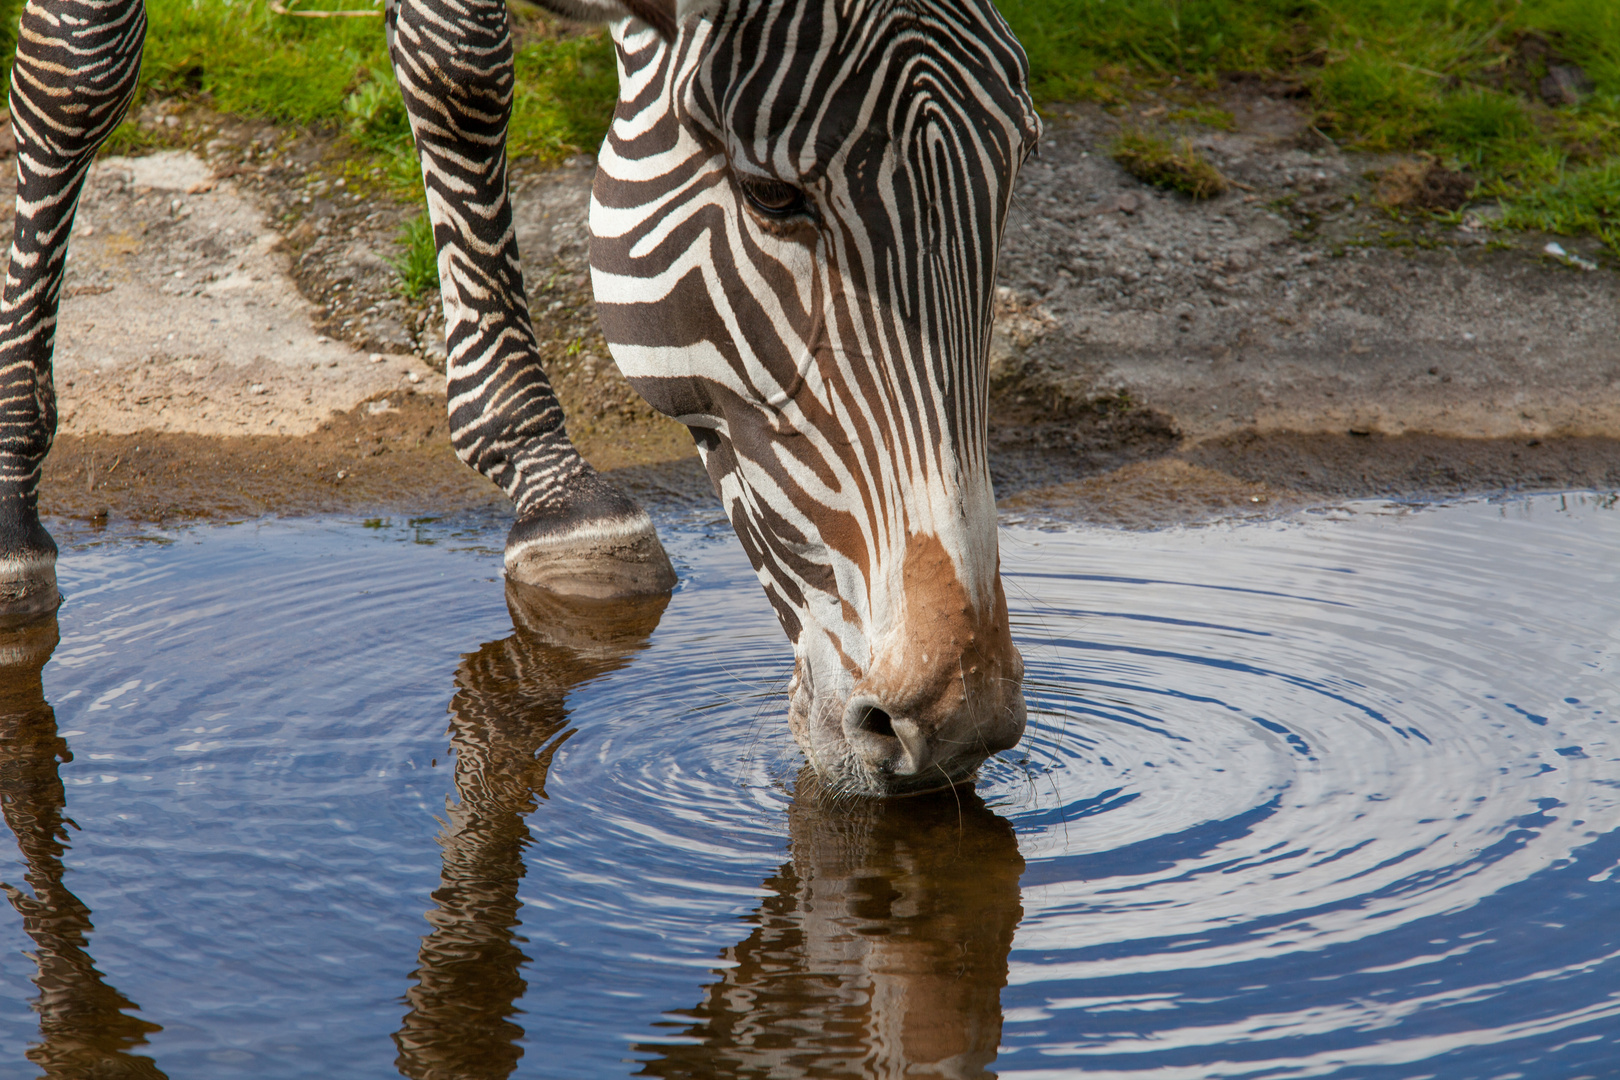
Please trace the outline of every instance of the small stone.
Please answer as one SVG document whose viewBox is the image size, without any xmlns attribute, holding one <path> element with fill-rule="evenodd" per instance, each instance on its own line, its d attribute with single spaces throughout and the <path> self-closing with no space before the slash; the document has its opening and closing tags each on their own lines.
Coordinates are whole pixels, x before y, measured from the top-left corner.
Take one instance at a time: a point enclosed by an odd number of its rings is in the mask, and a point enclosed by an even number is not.
<svg viewBox="0 0 1620 1080">
<path fill-rule="evenodd" d="M 261 395 L 267 393 L 268 389 L 266 384 L 256 383 L 250 385 L 249 392 L 256 395 Z"/>
<path fill-rule="evenodd" d="M 1543 252 L 1568 266 L 1587 271 L 1594 271 L 1598 268 L 1595 262 L 1569 252 L 1560 244 L 1556 242 L 1549 242 L 1543 247 Z"/>
<path fill-rule="evenodd" d="M 416 372 L 412 371 L 407 373 L 406 377 L 408 381 L 414 384 L 421 382 L 421 377 Z"/>
</svg>

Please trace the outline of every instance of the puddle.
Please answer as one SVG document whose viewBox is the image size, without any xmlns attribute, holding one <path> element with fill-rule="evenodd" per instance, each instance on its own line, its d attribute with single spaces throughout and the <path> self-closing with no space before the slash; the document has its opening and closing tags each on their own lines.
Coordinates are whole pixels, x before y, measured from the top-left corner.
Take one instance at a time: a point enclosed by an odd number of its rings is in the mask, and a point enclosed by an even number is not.
<svg viewBox="0 0 1620 1080">
<path fill-rule="evenodd" d="M 877 805 L 822 805 L 780 718 L 790 654 L 726 525 L 694 509 L 664 531 L 683 583 L 667 605 L 584 610 L 506 603 L 497 575 L 500 529 L 484 521 L 273 522 L 172 532 L 167 543 L 109 543 L 65 555 L 60 638 L 37 680 L 50 635 L 12 635 L 0 693 L 0 798 L 11 837 L 0 844 L 0 879 L 13 886 L 0 926 L 0 1060 L 64 1076 L 325 1077 L 880 1076 L 1388 1076 L 1600 1073 L 1620 1057 L 1620 746 L 1613 731 L 1620 708 L 1620 510 L 1599 497 L 1546 496 L 1407 511 L 1377 504 L 1279 521 L 1144 533 L 1008 529 L 1002 550 L 1017 633 L 1029 665 L 1030 735 L 983 770 L 977 790 Z"/>
</svg>

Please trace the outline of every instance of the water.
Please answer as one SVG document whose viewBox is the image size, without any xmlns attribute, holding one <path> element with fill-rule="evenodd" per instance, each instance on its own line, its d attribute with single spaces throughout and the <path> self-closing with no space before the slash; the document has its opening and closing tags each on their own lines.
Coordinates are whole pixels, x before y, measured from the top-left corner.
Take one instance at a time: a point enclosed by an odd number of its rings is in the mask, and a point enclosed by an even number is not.
<svg viewBox="0 0 1620 1080">
<path fill-rule="evenodd" d="M 230 1077 L 979 1076 L 1603 1076 L 1620 1065 L 1620 786 L 1615 720 L 1620 714 L 1620 511 L 1598 497 L 1565 496 L 1410 510 L 1375 505 L 1281 522 L 1147 533 L 1007 531 L 1003 548 L 1017 633 L 1028 662 L 1032 728 L 1024 744 L 986 766 L 976 790 L 875 805 L 823 805 L 780 719 L 790 654 L 727 528 L 690 513 L 665 529 L 683 584 L 666 606 L 508 609 L 497 575 L 499 530 L 479 523 L 277 523 L 191 530 L 154 542 L 82 547 L 65 555 L 60 626 L 0 640 L 0 799 L 13 839 L 1 844 L 0 1075 Z"/>
</svg>

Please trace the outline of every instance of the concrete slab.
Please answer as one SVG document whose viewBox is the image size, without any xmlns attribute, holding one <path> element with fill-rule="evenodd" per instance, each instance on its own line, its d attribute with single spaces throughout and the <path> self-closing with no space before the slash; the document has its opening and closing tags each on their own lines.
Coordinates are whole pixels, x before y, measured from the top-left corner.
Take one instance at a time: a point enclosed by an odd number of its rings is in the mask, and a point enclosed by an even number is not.
<svg viewBox="0 0 1620 1080">
<path fill-rule="evenodd" d="M 280 235 L 229 178 L 216 177 L 205 160 L 187 151 L 166 151 L 142 158 L 106 158 L 94 166 L 76 222 L 58 330 L 56 377 L 63 434 L 114 434 L 146 430 L 213 435 L 303 435 L 337 412 L 381 393 L 410 386 L 442 394 L 444 377 L 410 354 L 362 353 L 313 329 L 315 308 L 294 286 Z"/>
</svg>

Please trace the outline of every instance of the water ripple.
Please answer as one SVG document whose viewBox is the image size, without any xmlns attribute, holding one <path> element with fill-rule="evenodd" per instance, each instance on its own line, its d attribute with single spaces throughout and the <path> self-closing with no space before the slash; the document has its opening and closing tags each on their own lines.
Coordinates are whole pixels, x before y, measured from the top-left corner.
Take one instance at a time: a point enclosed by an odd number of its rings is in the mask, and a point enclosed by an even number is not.
<svg viewBox="0 0 1620 1080">
<path fill-rule="evenodd" d="M 879 804 L 821 800 L 782 722 L 787 646 L 726 527 L 690 516 L 667 534 L 683 583 L 666 605 L 592 611 L 502 599 L 495 532 L 481 525 L 308 522 L 180 532 L 169 545 L 93 548 L 65 555 L 61 644 L 0 675 L 0 802 L 19 846 L 0 860 L 17 916 L 0 926 L 0 1057 L 55 1068 L 188 1077 L 409 1076 L 968 1076 L 1379 1077 L 1609 1074 L 1620 1059 L 1620 750 L 1614 725 L 1620 714 L 1620 517 L 1598 499 L 1542 498 L 1411 511 L 1371 505 L 1325 519 L 1157 533 L 1007 531 L 1002 551 L 1032 712 L 1027 739 L 984 767 L 977 788 Z"/>
<path fill-rule="evenodd" d="M 1008 564 L 1027 597 L 1021 620 L 1038 634 L 1032 704 L 1039 717 L 1021 769 L 1006 760 L 990 770 L 987 798 L 1015 824 L 1026 859 L 1022 920 L 1010 962 L 1002 1076 L 1057 1075 L 1081 1065 L 1088 1075 L 1251 1076 L 1377 1075 L 1448 1054 L 1507 1063 L 1590 1033 L 1607 1046 L 1620 1003 L 1613 932 L 1599 914 L 1620 897 L 1599 895 L 1618 848 L 1615 559 L 1620 523 L 1591 505 L 1561 516 L 1544 499 L 1499 507 L 1481 504 L 1336 526 L 1190 531 L 1113 544 L 1094 536 L 1027 534 Z"/>
</svg>

